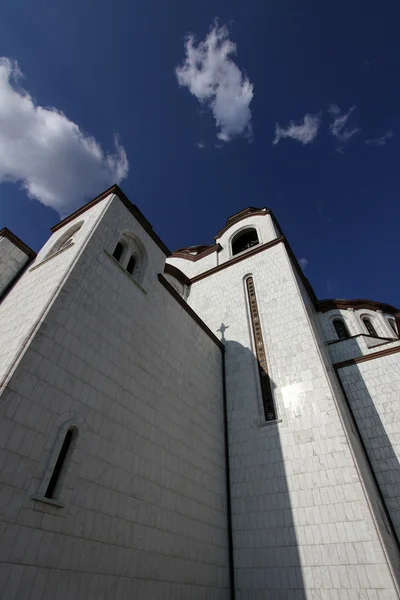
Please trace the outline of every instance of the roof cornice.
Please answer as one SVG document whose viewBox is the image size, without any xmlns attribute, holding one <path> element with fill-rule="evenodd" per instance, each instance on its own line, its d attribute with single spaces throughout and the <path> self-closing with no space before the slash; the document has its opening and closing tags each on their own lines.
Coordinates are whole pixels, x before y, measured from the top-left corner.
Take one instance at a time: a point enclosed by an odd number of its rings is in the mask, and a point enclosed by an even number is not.
<svg viewBox="0 0 400 600">
<path fill-rule="evenodd" d="M 355 299 L 351 300 L 341 299 L 326 299 L 318 301 L 317 311 L 322 312 L 326 312 L 330 310 L 337 309 L 345 310 L 350 308 L 355 309 L 382 310 L 380 311 L 394 315 L 400 311 L 392 305 L 371 300 L 363 299 Z"/>
<path fill-rule="evenodd" d="M 171 257 L 175 258 L 179 258 L 193 262 L 200 260 L 214 252 L 218 252 L 222 250 L 222 246 L 220 244 L 216 244 L 209 247 L 201 253 L 195 255 L 180 251 L 172 252 Z"/>
<path fill-rule="evenodd" d="M 284 237 L 279 237 L 269 242 L 262 244 L 257 245 L 239 255 L 238 255 L 231 259 L 194 277 L 190 280 L 191 284 L 201 280 L 205 278 L 229 267 L 272 247 L 284 241 Z"/>
<path fill-rule="evenodd" d="M 37 253 L 35 252 L 14 234 L 6 227 L 0 230 L 0 237 L 6 238 L 10 241 L 16 246 L 30 258 L 32 259 L 36 257 Z"/>
<path fill-rule="evenodd" d="M 144 216 L 137 206 L 132 203 L 118 186 L 115 184 L 109 188 L 64 219 L 50 229 L 54 233 L 76 218 L 91 208 L 111 194 L 115 194 L 128 210 L 135 218 L 166 256 L 170 256 L 171 252 L 154 231 L 149 221 Z"/>
<path fill-rule="evenodd" d="M 242 220 L 255 216 L 266 216 L 271 214 L 271 211 L 268 209 L 257 209 L 252 207 L 248 207 L 248 208 L 228 218 L 226 225 L 220 230 L 219 230 L 214 238 L 215 240 L 219 239 L 222 235 L 234 225 Z"/>
<path fill-rule="evenodd" d="M 246 252 L 200 274 L 191 279 L 174 266 L 166 264 L 165 271 L 186 285 L 190 285 L 217 272 L 280 243 L 284 244 L 300 278 L 310 297 L 317 312 L 326 312 L 333 309 L 349 309 L 347 308 L 378 310 L 391 314 L 399 319 L 399 309 L 389 304 L 363 299 L 346 300 L 342 299 L 334 299 L 318 300 L 314 291 L 309 281 L 305 276 L 298 262 L 273 213 L 270 209 L 261 209 L 253 207 L 248 207 L 228 218 L 225 227 L 218 232 L 214 239 L 221 237 L 230 227 L 244 219 L 254 216 L 265 216 L 270 215 L 279 236 L 270 242 L 258 245 Z M 185 252 L 171 252 L 154 231 L 151 225 L 141 212 L 136 205 L 132 204 L 117 184 L 115 184 L 109 188 L 51 228 L 52 233 L 57 231 L 104 199 L 111 194 L 115 194 L 167 257 L 180 258 L 192 262 L 196 262 L 213 253 L 222 249 L 219 243 L 208 247 L 203 251 L 195 255 Z M 10 240 L 31 258 L 35 257 L 36 253 L 25 244 L 8 229 L 0 229 L 0 234 Z"/>
<path fill-rule="evenodd" d="M 169 263 L 166 262 L 164 268 L 164 273 L 169 275 L 173 277 L 183 285 L 190 286 L 191 282 L 190 278 L 185 275 L 182 271 L 173 265 Z"/>
</svg>

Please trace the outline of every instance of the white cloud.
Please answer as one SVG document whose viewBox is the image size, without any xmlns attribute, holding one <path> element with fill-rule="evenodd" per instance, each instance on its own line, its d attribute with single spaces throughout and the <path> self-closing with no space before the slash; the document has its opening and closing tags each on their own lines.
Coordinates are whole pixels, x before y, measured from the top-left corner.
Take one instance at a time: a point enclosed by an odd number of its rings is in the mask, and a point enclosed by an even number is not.
<svg viewBox="0 0 400 600">
<path fill-rule="evenodd" d="M 382 146 L 386 145 L 387 140 L 392 137 L 394 136 L 394 132 L 390 130 L 380 137 L 376 138 L 368 139 L 364 142 L 367 144 L 378 146 Z"/>
<path fill-rule="evenodd" d="M 333 122 L 330 126 L 330 130 L 332 135 L 338 140 L 339 144 L 339 150 L 343 149 L 344 145 L 348 143 L 352 137 L 360 132 L 360 128 L 356 127 L 352 129 L 346 129 L 347 122 L 356 107 L 352 106 L 346 114 L 341 114 L 341 109 L 336 105 L 331 105 L 328 111 L 334 118 Z"/>
<path fill-rule="evenodd" d="M 331 294 L 335 294 L 338 290 L 339 289 L 337 284 L 334 282 L 330 281 L 326 281 L 326 289 L 327 293 Z"/>
<path fill-rule="evenodd" d="M 219 28 L 215 23 L 204 41 L 200 41 L 196 47 L 194 35 L 188 35 L 185 46 L 186 55 L 183 65 L 176 68 L 175 72 L 180 86 L 187 87 L 192 94 L 212 111 L 218 130 L 218 137 L 221 141 L 228 142 L 234 137 L 240 135 L 251 136 L 251 112 L 249 106 L 253 96 L 253 86 L 233 61 L 231 56 L 236 54 L 236 46 L 229 38 L 229 32 L 225 26 Z"/>
<path fill-rule="evenodd" d="M 206 146 L 204 142 L 202 141 L 200 141 L 196 143 L 196 147 L 199 149 L 204 149 Z"/>
<path fill-rule="evenodd" d="M 277 122 L 275 129 L 275 136 L 273 144 L 278 144 L 281 139 L 288 138 L 301 142 L 303 144 L 307 144 L 313 141 L 317 136 L 320 123 L 320 117 L 317 115 L 306 114 L 303 119 L 303 123 L 297 124 L 292 120 L 286 128 L 281 128 Z"/>
<path fill-rule="evenodd" d="M 307 258 L 300 258 L 299 261 L 298 261 L 302 269 L 305 270 L 308 265 L 309 262 Z"/>
<path fill-rule="evenodd" d="M 17 64 L 6 58 L 0 58 L 0 182 L 7 181 L 21 182 L 29 196 L 56 210 L 62 215 L 75 208 L 87 197 L 98 193 L 113 183 L 118 183 L 128 175 L 128 162 L 125 151 L 115 136 L 115 152 L 111 154 L 104 153 L 100 145 L 94 138 L 84 134 L 76 124 L 71 121 L 61 112 L 54 108 L 46 108 L 36 105 L 31 96 L 16 83 L 22 75 Z"/>
</svg>

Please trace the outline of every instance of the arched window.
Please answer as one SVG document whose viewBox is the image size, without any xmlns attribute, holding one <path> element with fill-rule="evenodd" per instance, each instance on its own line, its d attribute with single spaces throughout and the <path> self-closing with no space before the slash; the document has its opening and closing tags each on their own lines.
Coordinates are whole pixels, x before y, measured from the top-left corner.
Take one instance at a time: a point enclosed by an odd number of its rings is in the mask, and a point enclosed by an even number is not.
<svg viewBox="0 0 400 600">
<path fill-rule="evenodd" d="M 126 268 L 127 272 L 131 275 L 133 275 L 134 269 L 135 269 L 136 261 L 134 257 L 135 256 L 131 256 L 129 260 Z"/>
<path fill-rule="evenodd" d="M 73 236 L 70 237 L 64 242 L 60 248 L 60 250 L 67 247 L 68 246 L 73 242 Z"/>
<path fill-rule="evenodd" d="M 71 453 L 72 443 L 77 436 L 78 430 L 74 427 L 68 429 L 65 435 L 64 440 L 62 445 L 56 462 L 48 485 L 46 491 L 44 495 L 47 498 L 52 499 L 54 495 L 61 476 L 67 461 Z"/>
<path fill-rule="evenodd" d="M 233 256 L 258 244 L 259 244 L 259 241 L 256 229 L 255 228 L 251 228 L 240 232 L 233 238 L 232 243 L 232 254 Z"/>
<path fill-rule="evenodd" d="M 336 319 L 333 321 L 333 325 L 337 334 L 338 338 L 342 340 L 350 337 L 348 330 L 343 320 L 341 319 Z"/>
<path fill-rule="evenodd" d="M 130 231 L 121 232 L 119 240 L 113 252 L 113 258 L 117 260 L 121 267 L 129 273 L 140 286 L 142 285 L 148 262 L 148 256 L 146 248 L 144 244 L 136 234 Z M 107 251 L 105 252 L 110 256 Z"/>
<path fill-rule="evenodd" d="M 397 336 L 397 331 L 396 326 L 395 319 L 391 318 L 388 319 L 389 324 L 396 336 Z"/>
<path fill-rule="evenodd" d="M 377 333 L 370 319 L 365 317 L 362 320 L 370 336 L 377 337 L 378 337 Z"/>
<path fill-rule="evenodd" d="M 47 253 L 45 259 L 55 254 L 61 250 L 73 245 L 74 239 L 77 233 L 81 228 L 84 222 L 83 220 L 78 222 L 74 225 L 69 228 L 64 234 L 62 234 Z"/>
<path fill-rule="evenodd" d="M 116 245 L 113 253 L 113 257 L 119 262 L 121 258 L 123 251 L 124 248 L 122 243 L 120 242 L 119 241 Z"/>
</svg>

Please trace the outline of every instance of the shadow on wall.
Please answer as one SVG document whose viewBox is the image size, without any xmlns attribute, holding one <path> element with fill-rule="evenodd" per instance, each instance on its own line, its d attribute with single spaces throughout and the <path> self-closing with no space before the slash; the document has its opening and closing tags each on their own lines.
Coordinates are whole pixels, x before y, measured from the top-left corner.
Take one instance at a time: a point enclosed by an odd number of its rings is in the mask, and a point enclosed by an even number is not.
<svg viewBox="0 0 400 600">
<path fill-rule="evenodd" d="M 381 385 L 376 387 L 377 394 L 374 402 L 358 364 L 354 364 L 337 370 L 337 374 L 349 409 L 355 422 L 357 431 L 362 443 L 381 494 L 380 500 L 381 514 L 388 535 L 392 537 L 398 553 L 400 552 L 400 466 L 399 457 L 388 435 L 389 429 L 394 442 L 400 438 L 400 411 L 398 407 L 399 395 L 391 386 L 383 381 Z M 384 359 L 374 359 L 369 363 L 373 368 L 375 360 L 377 364 Z M 384 403 L 379 402 L 379 396 L 384 398 Z M 377 378 L 371 377 L 372 382 Z"/>
<path fill-rule="evenodd" d="M 253 352 L 236 342 L 225 340 L 224 333 L 229 326 L 222 325 L 219 331 L 225 345 L 226 379 L 228 415 L 232 519 L 235 577 L 235 587 L 241 600 L 252 600 L 270 598 L 290 600 L 306 600 L 306 595 L 295 524 L 285 465 L 285 456 L 282 448 L 279 427 L 276 421 L 266 422 L 262 403 L 258 361 Z M 275 387 L 274 382 L 270 380 L 272 391 Z"/>
</svg>

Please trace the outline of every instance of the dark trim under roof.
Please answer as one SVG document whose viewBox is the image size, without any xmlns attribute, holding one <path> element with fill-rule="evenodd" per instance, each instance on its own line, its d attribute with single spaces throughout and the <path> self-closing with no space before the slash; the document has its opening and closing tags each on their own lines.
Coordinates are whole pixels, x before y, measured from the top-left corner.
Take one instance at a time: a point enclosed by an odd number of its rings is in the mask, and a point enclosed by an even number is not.
<svg viewBox="0 0 400 600">
<path fill-rule="evenodd" d="M 166 262 L 164 268 L 164 273 L 169 275 L 173 277 L 183 285 L 190 286 L 191 282 L 190 278 L 185 275 L 182 271 L 173 265 L 169 263 Z"/>
<path fill-rule="evenodd" d="M 326 312 L 335 309 L 350 309 L 348 308 L 359 309 L 380 310 L 383 312 L 395 315 L 399 310 L 393 306 L 388 304 L 366 299 L 355 299 L 351 300 L 341 299 L 327 299 L 318 301 L 318 312 Z"/>
<path fill-rule="evenodd" d="M 171 256 L 175 258 L 181 258 L 193 262 L 200 260 L 216 251 L 218 252 L 222 250 L 222 246 L 220 244 L 216 244 L 211 246 L 204 246 L 204 250 L 197 254 L 191 254 L 189 249 L 182 249 L 172 252 Z"/>
<path fill-rule="evenodd" d="M 7 228 L 6 227 L 0 230 L 0 237 L 5 237 L 15 245 L 31 259 L 35 258 L 37 254 L 28 246 Z"/>
<path fill-rule="evenodd" d="M 64 219 L 50 229 L 54 233 L 76 218 L 91 208 L 111 194 L 115 194 L 140 224 L 146 232 L 163 252 L 166 256 L 170 256 L 171 252 L 154 231 L 151 225 L 136 205 L 132 204 L 127 197 L 119 187 L 119 186 L 115 184 L 109 188 Z"/>
<path fill-rule="evenodd" d="M 294 264 L 297 272 L 317 312 L 325 312 L 336 308 L 340 309 L 355 308 L 362 309 L 381 310 L 386 313 L 392 314 L 395 317 L 399 315 L 399 309 L 391 305 L 370 300 L 344 300 L 332 299 L 319 301 L 310 282 L 305 276 L 286 238 L 282 235 L 267 243 L 255 246 L 246 252 L 210 269 L 199 274 L 190 279 L 190 284 L 192 284 L 229 267 L 258 253 L 268 249 L 280 243 L 284 244 L 289 256 Z"/>
<path fill-rule="evenodd" d="M 238 222 L 251 216 L 263 216 L 270 215 L 278 233 L 279 237 L 266 244 L 261 244 L 243 255 L 227 261 L 190 279 L 172 265 L 166 265 L 165 271 L 186 285 L 190 285 L 198 281 L 232 265 L 254 254 L 267 249 L 279 243 L 283 242 L 296 267 L 297 272 L 313 303 L 317 312 L 326 312 L 333 309 L 346 309 L 351 308 L 377 310 L 399 317 L 399 309 L 391 305 L 370 300 L 359 299 L 353 300 L 336 299 L 318 300 L 314 291 L 309 281 L 305 276 L 283 232 L 273 213 L 270 209 L 262 209 L 254 207 L 247 207 L 227 219 L 225 227 L 218 232 L 214 239 L 221 237 L 230 227 Z M 115 184 L 51 228 L 53 233 L 61 228 L 76 218 L 111 194 L 115 194 L 167 257 L 171 256 L 195 262 L 214 252 L 222 249 L 219 243 L 208 246 L 193 246 L 181 249 L 171 254 L 166 246 L 154 231 L 151 225 L 134 203 L 133 205 L 119 187 Z M 9 239 L 30 257 L 34 258 L 37 254 L 27 246 L 5 227 L 0 234 Z M 190 254 L 197 251 L 199 254 Z"/>
<path fill-rule="evenodd" d="M 228 218 L 225 226 L 220 230 L 219 230 L 214 238 L 216 240 L 220 238 L 231 226 L 251 216 L 265 216 L 271 214 L 271 211 L 268 209 L 263 209 L 252 207 L 248 207 L 237 213 Z"/>
</svg>

